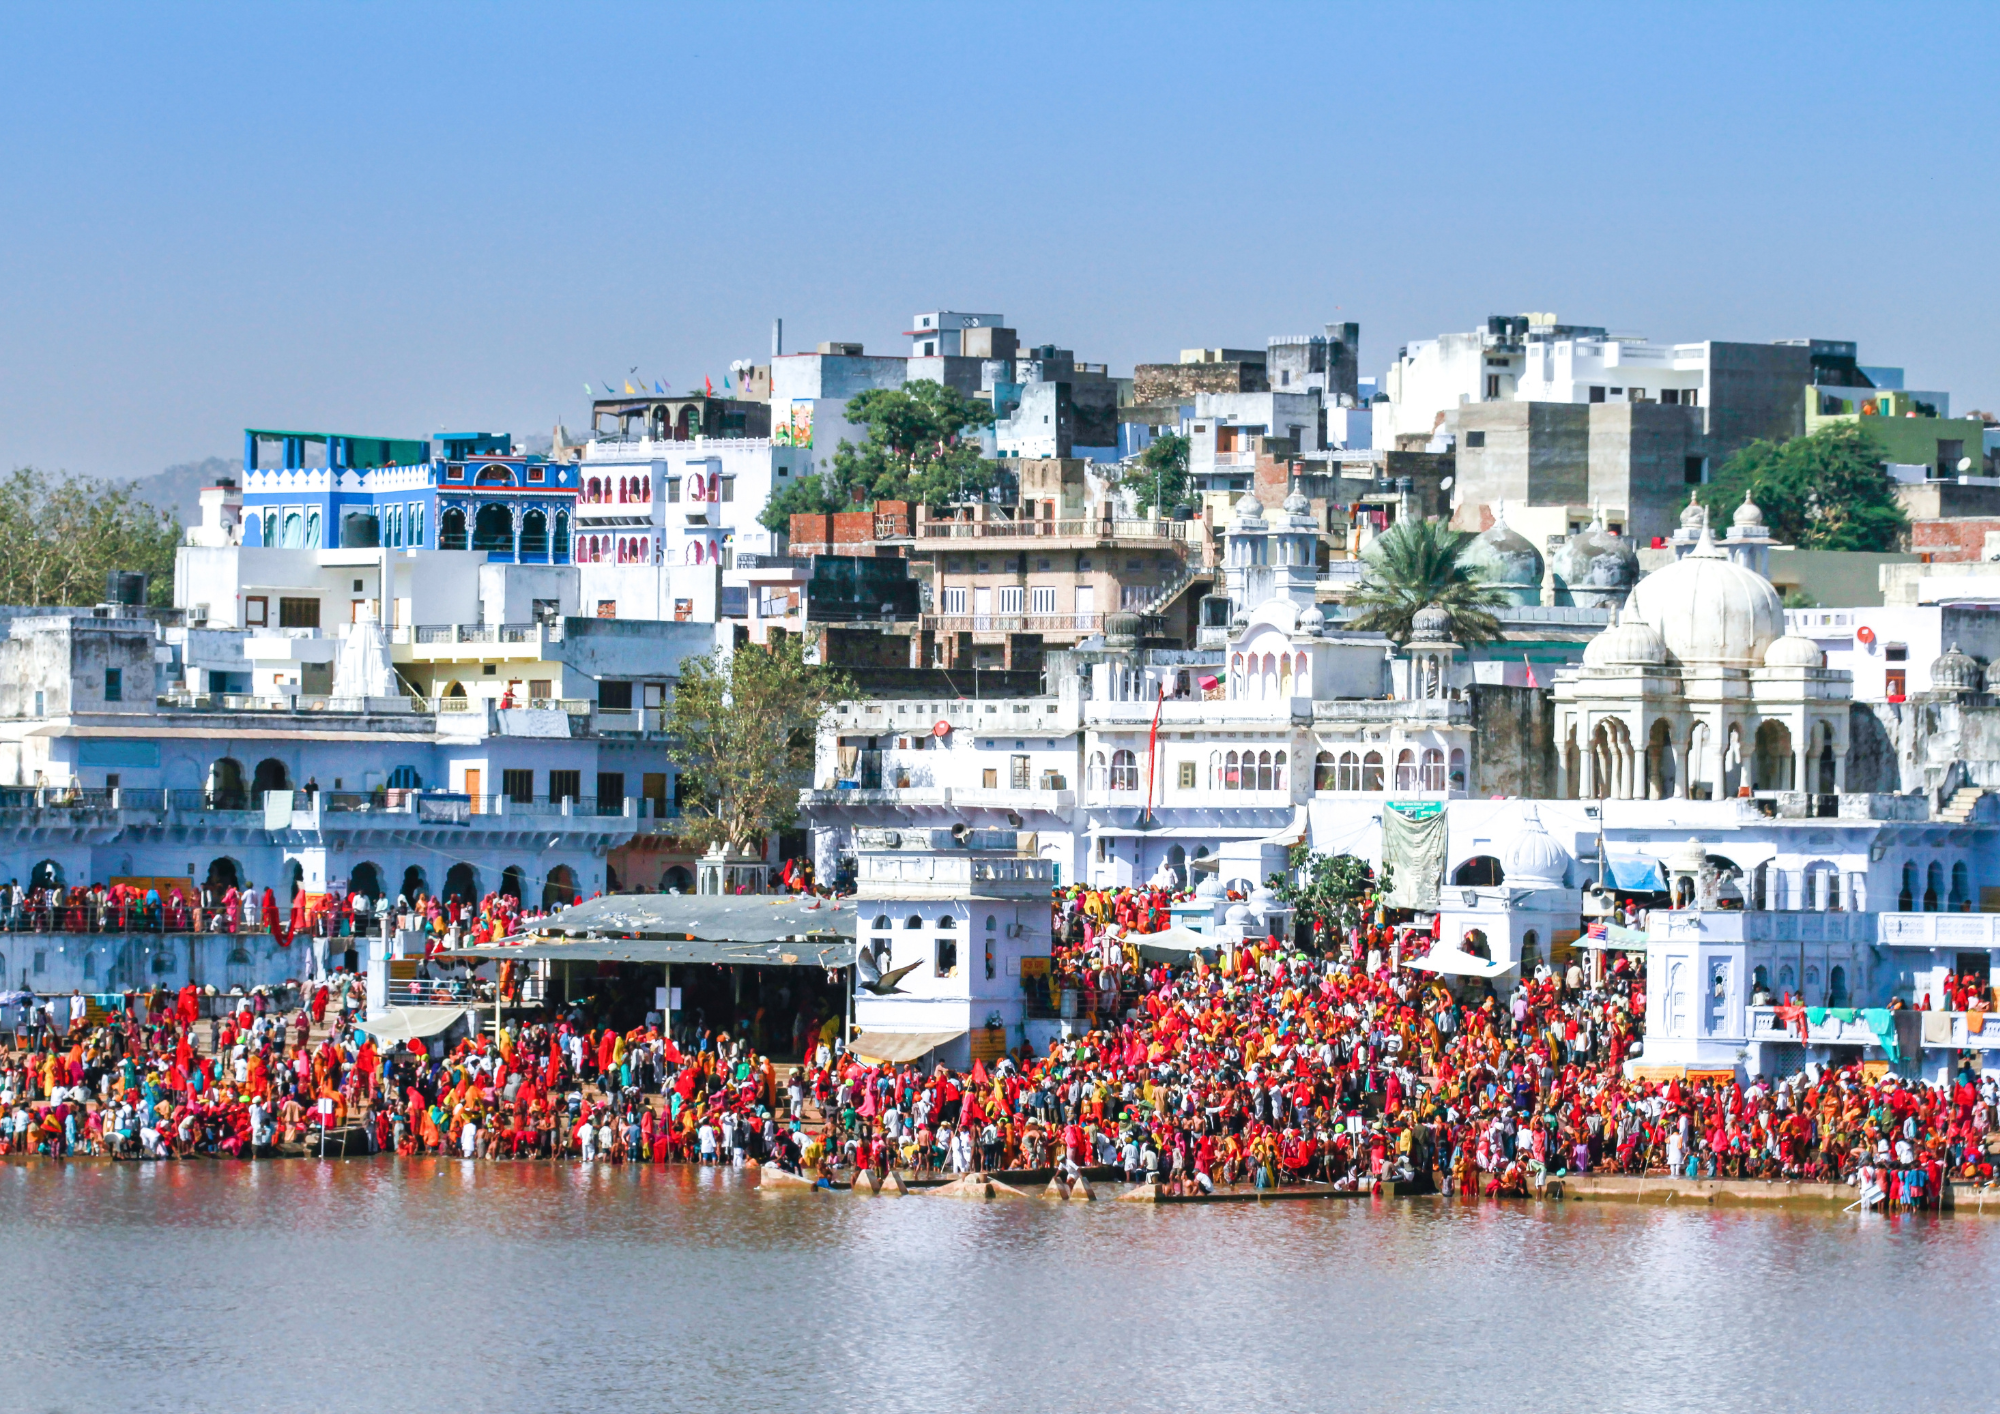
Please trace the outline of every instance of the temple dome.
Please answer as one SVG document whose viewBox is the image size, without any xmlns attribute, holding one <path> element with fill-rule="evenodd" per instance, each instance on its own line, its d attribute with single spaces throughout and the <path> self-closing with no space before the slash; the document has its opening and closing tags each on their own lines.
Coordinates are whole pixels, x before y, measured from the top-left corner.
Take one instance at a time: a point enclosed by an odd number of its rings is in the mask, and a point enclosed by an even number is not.
<svg viewBox="0 0 2000 1414">
<path fill-rule="evenodd" d="M 1768 579 L 1732 562 L 1715 544 L 1710 532 L 1704 531 L 1699 545 L 1686 556 L 1644 577 L 1631 592 L 1631 606 L 1643 619 L 1656 626 L 1672 660 L 1683 666 L 1751 668 L 1761 665 L 1766 649 L 1784 634 L 1782 601 Z"/>
<path fill-rule="evenodd" d="M 1622 601 L 1639 578 L 1638 556 L 1628 540 L 1607 530 L 1600 515 L 1590 526 L 1570 537 L 1556 553 L 1552 567 L 1575 602 L 1594 608 Z"/>
<path fill-rule="evenodd" d="M 1452 618 L 1448 611 L 1435 604 L 1428 604 L 1416 612 L 1412 619 L 1412 642 L 1449 642 L 1452 627 Z"/>
<path fill-rule="evenodd" d="M 1797 668 L 1818 669 L 1824 667 L 1824 654 L 1812 640 L 1794 635 L 1788 635 L 1777 639 L 1766 651 L 1763 664 L 1768 668 Z"/>
<path fill-rule="evenodd" d="M 1937 692 L 1980 692 L 1984 676 L 1977 660 L 1962 652 L 1954 641 L 1947 651 L 1933 662 L 1930 670 L 1931 690 Z"/>
<path fill-rule="evenodd" d="M 1106 647 L 1136 647 L 1142 633 L 1143 622 L 1139 614 L 1126 610 L 1119 610 L 1108 614 L 1103 622 Z"/>
<path fill-rule="evenodd" d="M 1637 614 L 1621 614 L 1613 623 L 1590 640 L 1582 654 L 1585 668 L 1617 668 L 1637 666 L 1664 666 L 1668 659 L 1667 647 L 1659 631 Z"/>
<path fill-rule="evenodd" d="M 1324 611 L 1315 604 L 1307 606 L 1301 613 L 1298 620 L 1297 629 L 1299 633 L 1307 635 L 1318 635 L 1324 632 L 1326 624 Z"/>
<path fill-rule="evenodd" d="M 1532 543 L 1509 526 L 1502 503 L 1496 506 L 1494 524 L 1485 531 L 1473 537 L 1461 554 L 1460 563 L 1488 586 L 1507 592 L 1510 599 L 1523 604 L 1539 604 L 1545 564 L 1544 558 Z"/>
<path fill-rule="evenodd" d="M 1504 879 L 1507 886 L 1526 888 L 1564 888 L 1571 860 L 1570 856 L 1541 825 L 1539 819 L 1530 814 L 1503 861 Z"/>
<path fill-rule="evenodd" d="M 1765 529 L 1765 523 L 1761 510 L 1752 500 L 1749 491 L 1746 490 L 1743 503 L 1737 508 L 1732 517 L 1732 526 L 1740 529 Z"/>
<path fill-rule="evenodd" d="M 1239 524 L 1262 526 L 1264 519 L 1263 507 L 1254 494 L 1246 493 L 1237 501 L 1233 511 L 1233 520 Z"/>
</svg>

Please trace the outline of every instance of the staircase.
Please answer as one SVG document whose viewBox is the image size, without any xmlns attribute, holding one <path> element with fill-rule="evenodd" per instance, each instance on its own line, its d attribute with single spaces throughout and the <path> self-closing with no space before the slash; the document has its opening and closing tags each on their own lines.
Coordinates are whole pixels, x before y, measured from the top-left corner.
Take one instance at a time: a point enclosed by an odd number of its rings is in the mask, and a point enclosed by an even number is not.
<svg viewBox="0 0 2000 1414">
<path fill-rule="evenodd" d="M 1938 812 L 1937 819 L 1942 822 L 1961 825 L 1969 822 L 1980 800 L 1985 793 L 1982 788 L 1975 786 L 1963 786 L 1956 791 L 1951 798 Z"/>
<path fill-rule="evenodd" d="M 1135 606 L 1135 611 L 1143 615 L 1160 614 L 1197 579 L 1212 579 L 1212 572 L 1206 568 L 1187 567 L 1146 603 Z"/>
</svg>

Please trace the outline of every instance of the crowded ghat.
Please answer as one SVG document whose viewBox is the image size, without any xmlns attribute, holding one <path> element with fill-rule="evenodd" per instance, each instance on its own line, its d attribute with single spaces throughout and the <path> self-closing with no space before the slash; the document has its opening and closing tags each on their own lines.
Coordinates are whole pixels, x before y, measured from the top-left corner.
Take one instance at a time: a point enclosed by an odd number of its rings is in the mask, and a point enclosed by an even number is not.
<svg viewBox="0 0 2000 1414">
<path fill-rule="evenodd" d="M 599 961 L 535 998 L 525 957 L 481 964 L 450 936 L 419 927 L 412 986 L 460 987 L 453 1030 L 402 1036 L 370 1016 L 364 978 L 338 970 L 316 981 L 221 997 L 198 987 L 31 1003 L 0 1058 L 0 1126 L 9 1156 L 54 1160 L 241 1161 L 279 1155 L 438 1156 L 481 1161 L 715 1166 L 795 1175 L 813 1185 L 921 1186 L 971 1174 L 1140 1184 L 1169 1199 L 1304 1191 L 1430 1193 L 1468 1200 L 1545 1195 L 1586 1174 L 1845 1183 L 1863 1203 L 1935 1207 L 1950 1184 L 1988 1186 L 1995 1085 L 1968 1069 L 1940 1082 L 1857 1063 L 1769 1080 L 1716 1076 L 1643 1079 L 1626 1060 L 1643 1042 L 1646 982 L 1630 951 L 1541 964 L 1503 995 L 1488 982 L 1410 965 L 1410 939 L 1364 898 L 1362 922 L 1304 945 L 1271 937 L 1162 953 L 1182 890 L 1045 890 L 1049 954 L 1021 985 L 1065 1017 L 1056 1036 L 948 1065 L 934 1056 L 883 1058 L 854 1027 L 841 974 L 816 966 L 769 969 L 745 989 L 703 983 L 698 965 L 676 968 L 688 995 L 662 1011 L 621 974 L 636 965 Z M 534 933 L 492 943 L 497 913 L 469 930 L 471 949 L 505 952 Z M 808 907 L 853 927 L 856 901 L 815 896 Z M 1983 1011 L 1985 993 L 1960 978 L 1958 1002 Z"/>
</svg>

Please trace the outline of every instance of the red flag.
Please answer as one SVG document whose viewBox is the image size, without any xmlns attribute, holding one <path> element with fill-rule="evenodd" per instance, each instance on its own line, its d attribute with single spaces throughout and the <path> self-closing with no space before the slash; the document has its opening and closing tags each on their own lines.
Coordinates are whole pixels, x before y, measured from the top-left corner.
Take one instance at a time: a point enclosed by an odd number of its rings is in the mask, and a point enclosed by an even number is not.
<svg viewBox="0 0 2000 1414">
<path fill-rule="evenodd" d="M 1527 685 L 1532 688 L 1538 688 L 1539 684 L 1531 663 L 1524 653 L 1524 665 L 1527 671 Z"/>
<path fill-rule="evenodd" d="M 707 377 L 704 377 L 704 384 L 706 395 L 712 397 L 714 396 L 714 391 L 712 383 Z"/>
<path fill-rule="evenodd" d="M 971 1080 L 973 1084 L 983 1086 L 990 1080 L 981 1060 L 976 1058 L 971 1073 Z"/>
</svg>

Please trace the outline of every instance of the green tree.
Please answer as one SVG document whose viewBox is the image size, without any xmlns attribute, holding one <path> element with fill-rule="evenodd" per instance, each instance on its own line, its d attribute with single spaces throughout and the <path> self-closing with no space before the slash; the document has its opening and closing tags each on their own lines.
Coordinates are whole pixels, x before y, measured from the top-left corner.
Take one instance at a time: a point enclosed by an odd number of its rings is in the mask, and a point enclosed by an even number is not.
<svg viewBox="0 0 2000 1414">
<path fill-rule="evenodd" d="M 64 473 L 53 474 L 24 465 L 0 481 L 0 603 L 23 605 L 89 605 L 103 600 L 110 570 L 133 570 L 150 574 L 150 602 L 159 607 L 172 603 L 175 550 L 184 538 L 177 518 L 137 499 L 130 489 Z"/>
<path fill-rule="evenodd" d="M 1392 870 L 1385 864 L 1378 876 L 1365 859 L 1346 854 L 1334 855 L 1316 853 L 1304 844 L 1293 846 L 1289 859 L 1291 869 L 1274 888 L 1279 898 L 1293 908 L 1298 919 L 1311 925 L 1314 937 L 1323 948 L 1363 922 L 1373 896 L 1391 885 Z"/>
<path fill-rule="evenodd" d="M 753 849 L 767 832 L 788 828 L 797 817 L 800 789 L 810 784 L 818 724 L 835 703 L 854 694 L 852 684 L 838 669 L 806 662 L 799 639 L 785 636 L 768 649 L 748 644 L 725 656 L 715 653 L 683 662 L 670 716 L 671 756 L 682 768 L 682 808 L 686 821 L 676 832 L 702 847 L 723 841 L 740 849 Z"/>
<path fill-rule="evenodd" d="M 1350 628 L 1383 632 L 1400 645 L 1411 637 L 1413 617 L 1426 606 L 1437 605 L 1452 617 L 1451 640 L 1466 645 L 1495 641 L 1501 636 L 1498 621 L 1489 610 L 1506 602 L 1503 593 L 1484 584 L 1461 559 L 1474 536 L 1452 530 L 1438 519 L 1407 519 L 1398 522 L 1372 543 L 1363 556 L 1365 564 L 1362 583 L 1347 600 L 1348 607 L 1360 610 L 1349 621 Z"/>
<path fill-rule="evenodd" d="M 1883 465 L 1881 447 L 1860 424 L 1840 422 L 1783 443 L 1757 440 L 1738 451 L 1716 472 L 1704 494 L 1718 537 L 1747 492 L 1760 508 L 1775 541 L 1805 549 L 1844 550 L 1889 550 L 1901 544 L 1909 526 Z"/>
<path fill-rule="evenodd" d="M 937 508 L 954 501 L 980 498 L 994 482 L 994 472 L 969 434 L 994 422 L 993 407 L 931 380 L 917 380 L 897 389 L 870 389 L 849 400 L 844 411 L 848 421 L 866 429 L 866 439 L 859 445 L 843 440 L 835 451 L 831 469 L 801 480 L 769 502 L 759 521 L 771 530 L 786 529 L 791 514 L 857 509 L 881 500 L 901 500 Z"/>
<path fill-rule="evenodd" d="M 1122 486 L 1135 495 L 1139 511 L 1143 516 L 1154 504 L 1170 510 L 1189 501 L 1187 473 L 1190 447 L 1189 438 L 1167 431 L 1146 447 L 1122 479 Z"/>
</svg>

